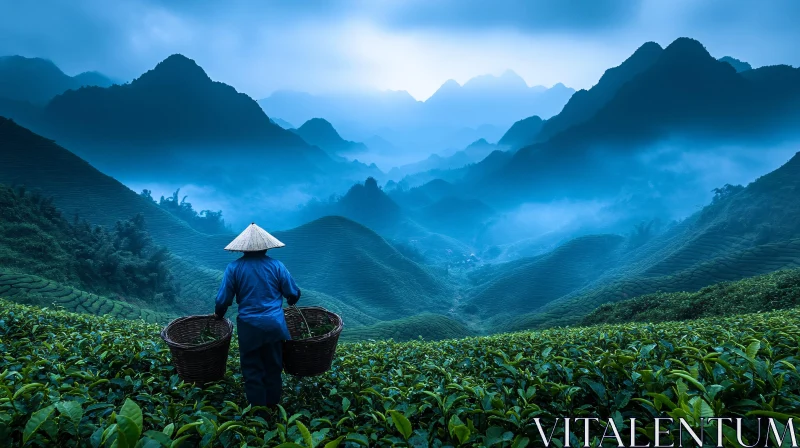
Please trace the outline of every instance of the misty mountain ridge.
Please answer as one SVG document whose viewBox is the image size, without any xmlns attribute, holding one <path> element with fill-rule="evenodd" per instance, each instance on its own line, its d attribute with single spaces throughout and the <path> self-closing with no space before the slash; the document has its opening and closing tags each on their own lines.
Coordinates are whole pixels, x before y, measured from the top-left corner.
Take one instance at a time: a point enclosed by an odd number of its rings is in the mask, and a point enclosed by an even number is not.
<svg viewBox="0 0 800 448">
<path fill-rule="evenodd" d="M 295 128 L 295 126 L 288 122 L 279 118 L 275 117 L 270 117 L 270 121 L 275 124 L 283 128 L 284 129 L 289 130 Z"/>
<path fill-rule="evenodd" d="M 53 204 L 69 219 L 76 215 L 94 224 L 113 229 L 116 222 L 141 214 L 144 218 L 147 230 L 157 244 L 168 247 L 171 253 L 168 265 L 181 286 L 180 296 L 174 304 L 158 304 L 176 313 L 199 314 L 207 305 L 196 297 L 212 297 L 218 288 L 223 268 L 236 256 L 222 249 L 236 234 L 206 234 L 190 228 L 185 222 L 101 172 L 71 152 L 5 118 L 0 119 L 0 182 L 6 185 L 25 185 L 27 189 L 41 192 L 44 198 L 53 198 Z M 422 266 L 405 257 L 372 230 L 343 217 L 326 217 L 283 232 L 274 229 L 270 219 L 258 220 L 287 246 L 277 255 L 291 270 L 294 277 L 306 287 L 303 294 L 307 304 L 316 304 L 346 315 L 355 327 L 361 322 L 372 323 L 378 318 L 389 319 L 418 312 L 421 307 L 410 298 L 416 291 L 426 291 L 426 298 L 436 297 L 437 304 L 427 304 L 435 309 L 444 307 L 449 293 L 449 286 Z"/>
<path fill-rule="evenodd" d="M 535 140 L 526 142 L 543 141 L 564 130 L 588 120 L 593 116 L 613 98 L 621 87 L 640 73 L 652 66 L 661 54 L 662 49 L 657 43 L 647 42 L 641 46 L 619 66 L 606 70 L 597 83 L 588 90 L 580 90 L 573 95 L 558 114 L 544 122 L 540 133 Z"/>
<path fill-rule="evenodd" d="M 70 146 L 76 153 L 104 171 L 132 183 L 150 188 L 166 182 L 170 191 L 158 190 L 155 194 L 168 194 L 176 188 L 190 184 L 205 189 L 207 198 L 193 196 L 198 205 L 209 199 L 226 209 L 244 209 L 254 201 L 291 208 L 306 200 L 308 195 L 326 196 L 368 176 L 383 176 L 377 167 L 330 157 L 324 150 L 308 144 L 299 136 L 273 123 L 255 101 L 226 84 L 214 81 L 192 60 L 181 55 L 172 55 L 130 83 L 108 87 L 85 87 L 58 95 L 42 109 L 18 106 L 28 103 L 0 102 L 0 113 L 16 119 L 36 132 Z M 262 188 L 266 181 L 271 186 L 267 191 Z"/>
<path fill-rule="evenodd" d="M 201 67 L 189 58 L 176 54 L 167 58 L 129 84 L 113 86 L 109 88 L 90 87 L 64 93 L 54 98 L 45 108 L 44 116 L 48 126 L 55 129 L 60 137 L 71 141 L 112 142 L 135 142 L 151 144 L 240 144 L 297 147 L 306 146 L 300 138 L 272 123 L 255 102 L 246 95 L 223 83 L 212 81 Z"/>
<path fill-rule="evenodd" d="M 72 76 L 67 75 L 50 60 L 39 58 L 29 58 L 15 55 L 0 57 L 0 98 L 17 101 L 28 102 L 37 105 L 43 105 L 57 95 L 72 89 L 77 89 L 84 86 L 95 86 L 106 87 L 111 86 L 114 82 L 103 74 L 91 71 Z"/>
<path fill-rule="evenodd" d="M 498 149 L 497 145 L 489 143 L 486 139 L 480 138 L 462 149 L 448 155 L 440 154 L 432 154 L 427 159 L 417 162 L 393 168 L 387 173 L 387 177 L 398 182 L 407 176 L 422 172 L 438 170 L 452 170 L 462 168 L 470 164 L 476 163 L 486 158 L 489 154 Z"/>
<path fill-rule="evenodd" d="M 331 155 L 341 156 L 347 153 L 365 153 L 369 149 L 362 143 L 348 141 L 343 139 L 336 130 L 327 120 L 320 118 L 314 118 L 307 121 L 297 129 L 290 129 L 308 143 L 319 147 L 323 149 Z"/>
<path fill-rule="evenodd" d="M 741 72 L 753 69 L 753 67 L 748 63 L 732 57 L 730 56 L 725 56 L 717 60 L 728 63 L 735 68 L 737 72 Z"/>
<path fill-rule="evenodd" d="M 498 142 L 498 146 L 504 146 L 516 149 L 523 146 L 526 146 L 534 141 L 540 133 L 545 122 L 538 116 L 535 115 L 515 122 L 508 130 Z"/>
<path fill-rule="evenodd" d="M 529 87 L 523 79 L 510 70 L 499 76 L 486 75 L 473 78 L 461 85 L 453 80 L 446 81 L 427 101 L 417 101 L 405 91 L 366 92 L 347 94 L 326 94 L 314 95 L 302 92 L 279 91 L 258 102 L 267 114 L 281 117 L 291 122 L 303 122 L 316 117 L 326 118 L 347 140 L 365 141 L 376 134 L 403 150 L 427 155 L 450 148 L 462 148 L 470 142 L 482 138 L 495 142 L 514 122 L 531 115 L 549 117 L 559 112 L 574 91 L 560 83 L 550 88 L 539 86 Z M 469 128 L 477 130 L 466 139 L 457 137 Z"/>
<path fill-rule="evenodd" d="M 673 139 L 679 144 L 691 142 L 742 142 L 763 143 L 763 137 L 775 142 L 792 132 L 800 115 L 793 106 L 800 98 L 800 70 L 787 66 L 765 67 L 738 73 L 730 64 L 713 59 L 698 41 L 681 37 L 661 51 L 656 44 L 646 44 L 614 71 L 609 69 L 597 85 L 584 94 L 576 94 L 561 114 L 545 122 L 539 137 L 546 135 L 549 123 L 575 121 L 579 101 L 588 100 L 588 110 L 599 108 L 586 121 L 575 123 L 542 142 L 520 149 L 505 166 L 491 174 L 486 181 L 475 187 L 476 191 L 495 191 L 494 197 L 506 196 L 510 184 L 518 191 L 539 191 L 548 197 L 577 194 L 603 195 L 617 191 L 625 179 L 609 170 L 642 177 L 645 168 L 632 158 L 660 140 Z M 600 101 L 616 90 L 604 104 Z M 614 157 L 603 156 L 609 150 Z"/>
</svg>

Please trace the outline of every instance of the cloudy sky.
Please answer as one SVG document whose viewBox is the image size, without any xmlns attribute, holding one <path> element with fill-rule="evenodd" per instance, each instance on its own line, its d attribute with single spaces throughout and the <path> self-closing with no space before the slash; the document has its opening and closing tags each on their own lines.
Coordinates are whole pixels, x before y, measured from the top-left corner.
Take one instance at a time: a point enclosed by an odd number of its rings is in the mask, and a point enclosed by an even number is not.
<svg viewBox="0 0 800 448">
<path fill-rule="evenodd" d="M 212 76 L 258 99 L 282 88 L 318 93 L 366 89 L 405 90 L 424 101 L 448 78 L 462 83 L 476 75 L 514 70 L 531 85 L 552 85 L 560 81 L 573 88 L 590 88 L 607 67 L 617 65 L 645 41 L 656 41 L 664 47 L 677 37 L 688 36 L 702 41 L 714 56 L 732 55 L 757 66 L 783 63 L 800 66 L 800 53 L 794 45 L 800 41 L 800 0 L 747 1 L 743 0 L 313 0 L 298 1 L 244 0 L 0 0 L 0 55 L 17 54 L 49 58 L 69 74 L 95 69 L 119 80 L 129 81 L 172 53 L 181 53 L 197 61 Z"/>
</svg>

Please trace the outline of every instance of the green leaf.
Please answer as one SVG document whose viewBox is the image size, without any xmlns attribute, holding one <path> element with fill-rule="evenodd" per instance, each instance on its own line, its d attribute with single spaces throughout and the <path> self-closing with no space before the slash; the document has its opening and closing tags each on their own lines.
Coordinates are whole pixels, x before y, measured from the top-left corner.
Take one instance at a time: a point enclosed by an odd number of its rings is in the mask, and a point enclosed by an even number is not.
<svg viewBox="0 0 800 448">
<path fill-rule="evenodd" d="M 746 416 L 753 416 L 751 415 L 770 417 L 787 421 L 790 419 L 798 420 L 800 417 L 782 413 L 770 411 L 760 410 L 755 410 L 747 413 Z"/>
<path fill-rule="evenodd" d="M 120 448 L 127 447 L 133 447 L 141 434 L 140 429 L 132 419 L 122 415 L 117 415 L 116 419 L 118 430 L 119 444 Z"/>
<path fill-rule="evenodd" d="M 183 442 L 192 436 L 190 435 L 185 435 L 181 437 L 180 437 L 172 442 L 170 446 L 170 448 L 177 448 L 181 446 L 182 446 Z"/>
<path fill-rule="evenodd" d="M 748 346 L 746 350 L 746 355 L 751 359 L 755 359 L 759 350 L 761 346 L 759 341 L 755 341 L 748 345 Z"/>
<path fill-rule="evenodd" d="M 169 436 L 162 432 L 150 430 L 150 431 L 145 432 L 144 437 L 153 441 L 158 442 L 159 445 L 165 447 L 169 447 L 172 441 Z"/>
<path fill-rule="evenodd" d="M 168 437 L 172 437 L 172 436 L 174 432 L 174 425 L 175 424 L 171 423 L 165 427 L 162 432 L 168 436 Z"/>
<path fill-rule="evenodd" d="M 83 410 L 80 403 L 73 401 L 63 401 L 56 404 L 56 408 L 60 414 L 66 416 L 72 423 L 77 434 L 78 429 L 83 415 Z"/>
<path fill-rule="evenodd" d="M 42 425 L 50 416 L 56 407 L 56 405 L 50 405 L 33 413 L 26 425 L 23 431 L 23 443 L 27 443 L 30 438 Z"/>
<path fill-rule="evenodd" d="M 165 445 L 151 438 L 144 437 L 139 440 L 133 448 L 158 448 L 169 447 L 169 444 Z M 118 441 L 117 446 L 118 447 L 120 446 Z"/>
<path fill-rule="evenodd" d="M 25 393 L 25 392 L 36 388 L 43 387 L 43 384 L 39 383 L 31 383 L 23 386 L 14 393 L 12 397 L 12 400 L 16 400 L 19 396 Z"/>
<path fill-rule="evenodd" d="M 302 445 L 292 442 L 285 442 L 275 447 L 276 448 L 307 448 Z"/>
<path fill-rule="evenodd" d="M 413 431 L 410 421 L 401 413 L 395 410 L 390 410 L 389 413 L 391 416 L 395 426 L 407 441 L 411 435 Z"/>
<path fill-rule="evenodd" d="M 307 427 L 298 419 L 295 423 L 305 442 L 308 448 L 314 448 L 315 446 L 313 442 L 313 439 Z"/>
<path fill-rule="evenodd" d="M 186 424 L 179 428 L 175 436 L 179 436 L 185 432 L 202 424 L 204 422 L 200 421 L 196 421 L 196 422 Z"/>
<path fill-rule="evenodd" d="M 503 435 L 504 431 L 502 427 L 493 426 L 487 429 L 485 438 L 486 446 L 492 446 L 499 443 L 503 443 Z"/>
<path fill-rule="evenodd" d="M 218 427 L 216 431 L 217 434 L 220 434 L 229 429 L 240 427 L 244 426 L 239 422 L 235 420 L 229 420 Z"/>
<path fill-rule="evenodd" d="M 513 443 L 511 448 L 523 448 L 527 447 L 530 441 L 529 438 L 520 435 L 516 437 Z"/>
<path fill-rule="evenodd" d="M 349 399 L 345 397 L 342 400 L 342 411 L 345 412 L 350 408 L 351 403 Z"/>
<path fill-rule="evenodd" d="M 329 442 L 323 447 L 325 448 L 337 448 L 340 444 L 345 438 L 345 436 L 341 436 Z"/>
<path fill-rule="evenodd" d="M 682 373 L 673 373 L 669 375 L 676 376 L 682 378 L 696 386 L 696 387 L 704 393 L 706 393 L 706 390 L 704 386 L 699 382 L 695 379 L 689 375 Z"/>
<path fill-rule="evenodd" d="M 141 434 L 143 427 L 143 417 L 141 409 L 135 402 L 129 399 L 126 399 L 122 407 L 119 415 L 125 417 L 129 419 L 135 424 Z"/>
<path fill-rule="evenodd" d="M 470 430 L 467 426 L 463 425 L 458 425 L 453 428 L 453 432 L 454 432 L 460 444 L 465 444 L 469 440 L 470 436 Z"/>
<path fill-rule="evenodd" d="M 347 441 L 356 443 L 365 446 L 369 446 L 369 439 L 365 436 L 361 434 L 356 433 L 352 433 L 347 435 L 345 440 Z"/>
</svg>

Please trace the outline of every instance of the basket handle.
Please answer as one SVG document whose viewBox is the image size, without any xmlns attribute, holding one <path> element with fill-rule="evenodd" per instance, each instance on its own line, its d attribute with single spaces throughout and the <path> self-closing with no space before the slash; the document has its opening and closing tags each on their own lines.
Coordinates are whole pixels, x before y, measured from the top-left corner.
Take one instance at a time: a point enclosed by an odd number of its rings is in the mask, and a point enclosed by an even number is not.
<svg viewBox="0 0 800 448">
<path fill-rule="evenodd" d="M 300 310 L 294 305 L 289 306 L 299 313 L 302 319 L 303 320 L 307 330 L 309 333 L 310 336 L 311 334 L 311 330 L 304 316 Z"/>
</svg>

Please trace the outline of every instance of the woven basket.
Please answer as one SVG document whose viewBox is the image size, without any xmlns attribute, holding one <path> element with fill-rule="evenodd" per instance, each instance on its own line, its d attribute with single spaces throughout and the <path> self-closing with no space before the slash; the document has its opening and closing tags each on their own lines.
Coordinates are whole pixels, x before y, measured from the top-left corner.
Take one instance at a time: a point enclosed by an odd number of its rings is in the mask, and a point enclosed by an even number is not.
<svg viewBox="0 0 800 448">
<path fill-rule="evenodd" d="M 308 377 L 322 374 L 330 370 L 343 324 L 341 317 L 321 307 L 292 307 L 284 309 L 287 326 L 292 339 L 283 343 L 283 355 L 284 371 L 289 374 L 300 377 Z M 303 335 L 303 328 L 304 322 L 313 327 L 320 324 L 332 324 L 335 328 L 327 334 L 306 339 L 300 339 Z"/>
<path fill-rule="evenodd" d="M 233 323 L 228 319 L 217 320 L 212 315 L 198 316 L 181 317 L 172 321 L 161 331 L 161 336 L 170 348 L 173 363 L 180 378 L 188 383 L 204 384 L 222 379 L 226 373 L 228 356 L 233 329 Z M 202 345 L 191 345 L 191 341 L 198 337 L 207 326 L 218 339 Z"/>
</svg>

